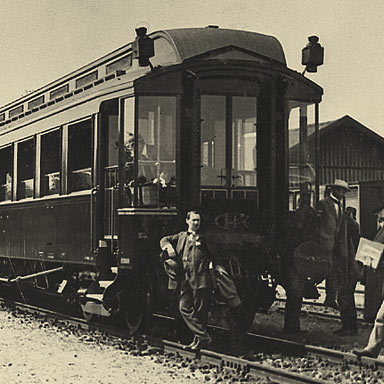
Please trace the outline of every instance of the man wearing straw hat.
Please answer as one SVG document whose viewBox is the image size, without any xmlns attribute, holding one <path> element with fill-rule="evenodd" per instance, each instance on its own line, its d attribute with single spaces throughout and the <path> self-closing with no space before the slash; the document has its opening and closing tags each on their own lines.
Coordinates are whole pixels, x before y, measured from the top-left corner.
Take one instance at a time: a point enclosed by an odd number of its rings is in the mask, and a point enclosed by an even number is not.
<svg viewBox="0 0 384 384">
<path fill-rule="evenodd" d="M 320 217 L 319 230 L 319 240 L 322 251 L 327 255 L 328 262 L 327 285 L 327 296 L 324 304 L 331 307 L 339 307 L 342 324 L 341 328 L 334 332 L 341 336 L 351 336 L 357 334 L 357 319 L 354 298 L 354 292 L 357 279 L 358 271 L 356 263 L 354 259 L 354 248 L 351 237 L 347 230 L 349 215 L 345 215 L 343 201 L 346 193 L 350 191 L 347 181 L 336 179 L 334 183 L 329 185 L 331 192 L 329 196 L 319 202 L 318 212 Z"/>
</svg>

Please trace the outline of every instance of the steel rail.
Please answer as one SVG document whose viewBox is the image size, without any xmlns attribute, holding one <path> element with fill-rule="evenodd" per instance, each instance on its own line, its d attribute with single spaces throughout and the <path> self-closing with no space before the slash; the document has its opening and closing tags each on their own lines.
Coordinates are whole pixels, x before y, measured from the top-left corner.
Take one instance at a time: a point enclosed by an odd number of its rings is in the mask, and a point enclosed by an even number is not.
<svg viewBox="0 0 384 384">
<path fill-rule="evenodd" d="M 213 367 L 233 369 L 238 372 L 264 378 L 272 378 L 278 382 L 285 383 L 305 383 L 324 384 L 328 382 L 326 381 L 308 376 L 295 372 L 248 360 L 244 358 L 228 355 L 210 350 L 202 349 L 196 352 L 185 349 L 184 345 L 167 340 L 163 340 L 155 337 L 144 336 L 149 345 L 158 348 L 169 354 L 173 354 L 181 356 L 187 359 L 197 359 L 208 364 Z M 339 364 L 345 362 L 357 367 L 363 366 L 370 369 L 377 369 L 384 373 L 384 360 L 365 357 L 358 357 L 354 354 L 300 343 L 282 339 L 257 334 L 248 332 L 247 337 L 259 345 L 264 345 L 269 347 L 274 347 L 281 351 L 286 350 L 290 352 L 313 357 L 319 357 L 326 360 L 331 363 Z M 0 302 L 9 307 L 18 309 L 29 313 L 42 314 L 52 318 L 61 320 L 84 330 L 102 331 L 107 332 L 111 335 L 124 338 L 128 338 L 132 335 L 127 331 L 103 324 L 93 323 L 89 323 L 85 320 L 80 318 L 70 316 L 50 310 L 23 303 L 7 300 L 0 298 Z M 156 317 L 170 321 L 175 321 L 172 317 L 164 315 L 154 315 Z M 211 326 L 209 327 L 214 330 L 229 331 L 225 327 Z"/>
<path fill-rule="evenodd" d="M 326 381 L 283 369 L 233 356 L 228 355 L 210 350 L 202 349 L 198 351 L 194 351 L 186 350 L 184 345 L 167 340 L 146 336 L 145 338 L 149 345 L 156 347 L 163 351 L 165 354 L 179 356 L 191 360 L 199 360 L 204 363 L 207 363 L 211 368 L 216 367 L 220 369 L 228 369 L 240 374 L 245 375 L 249 374 L 253 378 L 267 378 L 275 382 L 285 384 L 295 384 L 299 383 L 310 384 L 326 384 Z M 0 299 L 0 303 L 2 303 L 6 306 L 30 313 L 43 315 L 64 321 L 68 324 L 87 330 L 94 330 L 103 331 L 115 336 L 126 338 L 131 336 L 128 332 L 102 324 L 93 323 L 89 323 L 82 319 L 65 315 L 51 310 L 37 307 L 32 305 Z M 169 317 L 163 316 L 163 318 L 170 319 Z"/>
<path fill-rule="evenodd" d="M 195 358 L 207 363 L 211 366 L 219 368 L 227 368 L 232 369 L 243 374 L 248 374 L 261 378 L 268 378 L 285 384 L 291 383 L 326 384 L 327 381 L 322 380 L 303 375 L 297 373 L 263 364 L 209 350 L 202 349 L 197 352 L 188 351 L 183 348 L 184 346 L 174 342 L 163 340 L 163 348 L 165 353 L 169 353 L 178 356 L 189 358 Z"/>
<path fill-rule="evenodd" d="M 345 362 L 356 366 L 363 365 L 368 368 L 374 369 L 378 369 L 384 373 L 384 360 L 366 357 L 359 357 L 352 353 L 348 352 L 339 351 L 327 348 L 305 344 L 277 338 L 251 333 L 247 333 L 248 336 L 254 338 L 255 342 L 266 344 L 270 346 L 274 345 L 279 348 L 294 351 L 315 357 L 320 357 L 334 363 L 340 363 Z"/>
<path fill-rule="evenodd" d="M 349 352 L 339 351 L 327 348 L 310 345 L 284 339 L 261 335 L 251 332 L 247 332 L 247 337 L 253 341 L 255 345 L 264 346 L 267 348 L 275 348 L 281 351 L 288 351 L 291 353 L 299 354 L 314 357 L 319 357 L 333 363 L 340 364 L 344 362 L 356 366 L 362 365 L 371 369 L 377 369 L 384 372 L 384 360 L 366 357 L 359 357 Z M 175 321 L 172 317 L 161 314 L 154 314 L 155 317 L 170 321 Z M 229 331 L 227 328 L 211 325 L 208 327 L 212 330 Z"/>
<path fill-rule="evenodd" d="M 328 306 L 325 306 L 323 302 L 309 301 L 312 299 L 305 299 L 305 302 L 303 299 L 302 306 L 311 305 L 317 307 L 321 307 L 325 308 Z M 275 301 L 276 302 L 282 303 L 283 301 L 284 303 L 286 302 L 286 298 L 276 298 Z M 364 309 L 364 307 L 360 306 L 356 306 L 356 310 L 361 311 L 365 310 Z"/>
<path fill-rule="evenodd" d="M 308 306 L 319 307 L 324 307 L 324 305 L 320 303 L 318 303 L 304 302 L 301 309 L 301 314 L 311 315 L 313 316 L 320 317 L 328 319 L 336 320 L 340 320 L 340 315 L 338 314 L 321 312 L 317 312 L 316 310 L 307 309 L 306 307 Z M 373 322 L 371 321 L 366 320 L 362 318 L 358 317 L 357 321 L 362 324 L 372 325 Z M 281 306 L 280 306 L 276 309 L 281 312 L 285 310 L 285 308 Z M 277 299 L 276 301 L 280 303 L 286 302 L 286 300 L 284 299 Z M 363 309 L 357 307 L 356 310 L 359 313 L 363 312 Z"/>
<path fill-rule="evenodd" d="M 318 312 L 314 310 L 306 309 L 302 308 L 301 310 L 301 314 L 311 315 L 317 317 L 334 320 L 341 320 L 340 315 L 336 314 L 328 313 Z M 358 317 L 357 321 L 362 324 L 372 325 L 372 322 L 366 320 Z M 281 312 L 285 311 L 283 307 L 279 307 L 277 310 Z"/>
</svg>

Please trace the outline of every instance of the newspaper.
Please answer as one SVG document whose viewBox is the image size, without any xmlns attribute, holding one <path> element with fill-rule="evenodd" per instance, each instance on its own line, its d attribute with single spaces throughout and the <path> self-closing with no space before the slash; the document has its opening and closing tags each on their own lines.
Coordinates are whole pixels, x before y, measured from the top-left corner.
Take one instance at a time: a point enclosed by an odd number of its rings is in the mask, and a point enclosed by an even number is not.
<svg viewBox="0 0 384 384">
<path fill-rule="evenodd" d="M 366 239 L 362 237 L 360 239 L 358 248 L 355 259 L 363 263 L 364 265 L 369 266 L 375 269 L 377 268 L 379 262 L 384 249 L 384 244 Z"/>
</svg>

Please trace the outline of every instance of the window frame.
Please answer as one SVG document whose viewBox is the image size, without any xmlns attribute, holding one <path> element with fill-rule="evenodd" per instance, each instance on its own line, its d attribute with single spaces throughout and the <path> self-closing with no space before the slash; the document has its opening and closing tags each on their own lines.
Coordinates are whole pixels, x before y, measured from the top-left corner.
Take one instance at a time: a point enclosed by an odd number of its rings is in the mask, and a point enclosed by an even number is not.
<svg viewBox="0 0 384 384">
<path fill-rule="evenodd" d="M 255 169 L 256 175 L 256 186 L 240 186 L 232 185 L 232 179 L 234 171 L 233 164 L 233 157 L 234 153 L 233 146 L 233 100 L 234 97 L 245 97 L 254 98 L 256 110 L 255 109 L 256 123 L 256 151 L 258 151 L 258 137 L 259 115 L 260 104 L 259 93 L 252 93 L 244 95 L 238 92 L 209 92 L 202 92 L 200 96 L 222 96 L 225 100 L 225 168 L 225 185 L 211 185 L 207 184 L 205 185 L 201 184 L 201 190 L 225 190 L 226 191 L 227 198 L 233 198 L 233 191 L 248 190 L 258 190 L 259 188 L 257 168 Z M 200 149 L 202 144 L 200 139 Z M 200 118 L 202 120 L 201 115 Z M 202 156 L 201 152 L 200 156 Z"/>
<path fill-rule="evenodd" d="M 56 196 L 62 194 L 63 176 L 63 130 L 61 126 L 59 126 L 43 132 L 37 135 L 36 150 L 36 165 L 37 163 L 35 186 L 36 194 L 35 198 L 51 196 Z M 43 190 L 42 185 L 44 177 L 42 174 L 42 167 L 43 149 L 42 140 L 44 135 L 45 136 L 53 133 L 58 131 L 59 138 L 58 142 L 59 158 L 58 162 L 59 164 L 59 189 L 58 193 L 51 194 L 47 193 L 43 194 Z"/>
<path fill-rule="evenodd" d="M 11 176 L 11 180 L 10 184 L 11 188 L 10 195 L 10 199 L 6 200 L 7 199 L 1 200 L 0 199 L 0 204 L 9 203 L 13 201 L 14 181 L 14 143 L 10 143 L 0 147 L 0 151 L 2 151 L 8 148 L 9 148 L 10 152 L 10 158 L 11 162 L 10 166 Z M 0 185 L 3 186 L 4 186 L 8 184 L 6 183 L 4 184 Z"/>
<path fill-rule="evenodd" d="M 132 163 L 133 167 L 133 193 L 130 191 L 131 198 L 131 202 L 127 204 L 129 208 L 162 208 L 159 197 L 155 207 L 151 204 L 147 205 L 141 203 L 140 198 L 141 190 L 138 182 L 139 174 L 139 153 L 138 149 L 139 127 L 139 109 L 140 101 L 143 97 L 158 98 L 172 98 L 174 102 L 174 124 L 175 128 L 174 135 L 174 142 L 175 146 L 174 153 L 174 160 L 171 161 L 175 164 L 175 173 L 176 183 L 175 194 L 178 195 L 180 180 L 179 172 L 180 144 L 180 95 L 176 93 L 141 93 L 133 96 L 134 114 L 133 118 L 134 124 L 134 128 L 133 132 L 134 136 L 134 158 Z M 120 125 L 120 139 L 121 147 L 123 148 L 125 144 L 124 140 L 125 128 L 125 123 L 132 118 L 126 116 L 125 101 L 132 98 L 132 96 L 121 98 Z M 119 172 L 123 179 L 120 184 L 124 186 L 125 189 L 129 188 L 126 178 L 127 169 L 122 166 L 122 172 Z M 125 161 L 124 154 L 124 150 L 122 150 L 122 159 L 119 163 L 124 165 Z M 167 208 L 173 208 L 176 203 Z M 175 201 L 178 199 L 175 196 Z"/>
<path fill-rule="evenodd" d="M 14 143 L 14 181 L 14 189 L 13 200 L 16 201 L 30 200 L 35 198 L 35 194 L 36 192 L 35 188 L 36 178 L 36 155 L 37 151 L 36 144 L 36 136 L 38 135 L 33 135 L 19 140 Z M 32 156 L 33 160 L 32 169 L 32 185 L 33 187 L 32 196 L 28 197 L 20 197 L 19 179 L 20 173 L 19 161 L 20 147 L 21 144 L 29 141 L 31 141 L 33 146 L 32 148 L 33 152 Z M 24 179 L 27 180 L 29 179 Z"/>
<path fill-rule="evenodd" d="M 63 179 L 65 179 L 62 185 L 62 189 L 63 193 L 69 195 L 73 193 L 81 193 L 87 191 L 91 191 L 93 187 L 94 175 L 95 143 L 95 120 L 94 115 L 89 115 L 80 119 L 66 123 L 63 127 L 63 155 L 66 157 L 62 157 L 63 169 Z M 87 121 L 91 122 L 90 123 L 90 139 L 89 137 L 90 145 L 90 163 L 89 167 L 81 169 L 90 169 L 90 177 L 89 188 L 77 190 L 73 190 L 72 182 L 71 178 L 72 174 L 70 167 L 70 148 L 69 144 L 70 138 L 70 127 L 75 125 L 80 124 Z"/>
</svg>

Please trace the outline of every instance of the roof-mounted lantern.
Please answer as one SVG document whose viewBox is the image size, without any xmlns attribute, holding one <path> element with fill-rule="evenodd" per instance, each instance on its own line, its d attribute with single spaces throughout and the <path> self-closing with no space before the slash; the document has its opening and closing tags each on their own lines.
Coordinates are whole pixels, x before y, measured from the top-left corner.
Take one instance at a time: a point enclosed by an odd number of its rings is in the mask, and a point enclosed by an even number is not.
<svg viewBox="0 0 384 384">
<path fill-rule="evenodd" d="M 154 56 L 154 43 L 152 39 L 147 35 L 147 28 L 143 27 L 135 29 L 137 35 L 134 42 L 132 44 L 132 59 L 138 59 L 139 66 L 143 67 L 148 66 L 152 66 L 149 59 Z"/>
<path fill-rule="evenodd" d="M 307 38 L 309 41 L 306 47 L 302 49 L 302 64 L 306 66 L 306 72 L 317 72 L 317 67 L 323 64 L 324 56 L 324 48 L 320 45 L 318 36 L 311 36 Z"/>
</svg>

